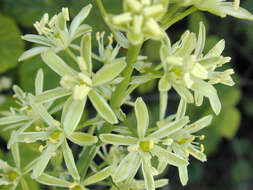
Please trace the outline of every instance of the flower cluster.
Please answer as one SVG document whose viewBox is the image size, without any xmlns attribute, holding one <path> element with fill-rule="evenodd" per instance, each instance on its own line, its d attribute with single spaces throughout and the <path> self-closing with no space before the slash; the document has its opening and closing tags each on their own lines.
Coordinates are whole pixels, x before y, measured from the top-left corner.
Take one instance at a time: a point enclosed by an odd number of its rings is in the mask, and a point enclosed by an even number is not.
<svg viewBox="0 0 253 190">
<path fill-rule="evenodd" d="M 230 76 L 234 73 L 233 69 L 221 70 L 222 65 L 230 61 L 230 57 L 225 57 L 221 55 L 225 47 L 224 40 L 219 41 L 209 52 L 204 53 L 206 35 L 205 26 L 201 22 L 198 36 L 187 30 L 173 46 L 162 25 L 167 18 L 175 22 L 171 16 L 177 11 L 177 7 L 183 8 L 192 5 L 201 10 L 206 10 L 220 16 L 231 15 L 241 18 L 252 19 L 252 15 L 245 10 L 239 7 L 239 1 L 235 1 L 235 5 L 221 0 L 186 0 L 182 1 L 174 0 L 139 0 L 123 0 L 123 6 L 124 12 L 117 15 L 107 14 L 103 7 L 101 0 L 96 0 L 98 6 L 113 34 L 108 36 L 108 45 L 104 44 L 104 32 L 97 33 L 98 51 L 92 49 L 91 27 L 83 23 L 91 9 L 91 5 L 84 7 L 72 21 L 69 28 L 66 22 L 70 20 L 67 8 L 63 8 L 62 12 L 49 19 L 48 14 L 44 14 L 41 20 L 33 24 L 40 35 L 29 34 L 22 37 L 26 41 L 33 42 L 41 45 L 25 52 L 20 56 L 20 61 L 27 59 L 36 55 L 40 55 L 44 63 L 53 71 L 60 76 L 60 82 L 56 88 L 43 91 L 44 75 L 41 69 L 37 73 L 34 93 L 25 93 L 18 85 L 13 86 L 14 95 L 17 105 L 9 110 L 1 112 L 0 124 L 4 130 L 12 130 L 8 144 L 16 167 L 12 167 L 0 159 L 0 187 L 6 187 L 14 190 L 20 186 L 25 190 L 29 189 L 25 179 L 32 178 L 41 184 L 51 186 L 55 188 L 68 188 L 72 190 L 88 190 L 90 185 L 107 185 L 112 190 L 125 190 L 142 189 L 153 190 L 168 184 L 168 179 L 159 179 L 159 175 L 170 165 L 177 168 L 182 185 L 186 185 L 188 181 L 188 174 L 187 167 L 190 163 L 190 155 L 203 162 L 207 160 L 204 150 L 204 146 L 201 142 L 206 136 L 194 134 L 211 124 L 212 115 L 205 116 L 192 123 L 186 113 L 187 103 L 194 103 L 201 107 L 204 97 L 208 98 L 214 112 L 218 115 L 222 107 L 214 85 L 219 83 L 231 86 L 235 84 Z M 154 126 L 150 126 L 148 106 L 140 96 L 135 101 L 131 95 L 139 85 L 158 79 L 158 88 L 160 95 L 160 104 L 159 119 Z M 160 52 L 160 62 L 155 64 L 147 62 L 147 57 L 140 54 L 142 44 L 147 39 L 152 39 L 161 41 Z M 176 114 L 168 116 L 166 112 L 168 92 L 172 87 L 181 98 Z M 23 168 L 19 146 L 34 145 L 37 155 L 33 161 Z M 130 114 L 121 107 L 124 105 L 134 109 L 137 125 L 126 126 L 124 122 Z M 84 118 L 87 107 L 87 100 L 95 112 L 92 117 Z M 93 69 L 95 61 L 100 63 L 100 68 Z M 124 52 L 122 47 L 127 48 L 127 56 L 121 56 Z M 132 76 L 135 68 L 138 72 L 136 76 Z M 70 59 L 63 58 L 62 53 L 66 54 Z M 139 178 L 138 172 L 142 173 L 143 179 Z"/>
</svg>

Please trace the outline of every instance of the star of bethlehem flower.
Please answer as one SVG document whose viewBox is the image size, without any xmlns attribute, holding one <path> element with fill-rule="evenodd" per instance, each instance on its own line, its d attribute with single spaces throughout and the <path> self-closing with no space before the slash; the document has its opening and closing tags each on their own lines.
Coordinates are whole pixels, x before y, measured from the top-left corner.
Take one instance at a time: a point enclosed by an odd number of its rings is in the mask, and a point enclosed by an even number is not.
<svg viewBox="0 0 253 190">
<path fill-rule="evenodd" d="M 189 156 L 191 155 L 197 159 L 203 162 L 207 161 L 206 160 L 206 156 L 204 153 L 204 145 L 198 142 L 199 141 L 204 140 L 205 136 L 203 135 L 197 136 L 199 135 L 195 135 L 195 133 L 206 127 L 210 125 L 212 120 L 212 115 L 208 115 L 208 116 L 203 117 L 193 123 L 185 125 L 184 127 L 172 134 L 168 136 L 164 139 L 164 144 L 168 145 L 168 150 L 178 155 L 187 160 L 189 160 Z M 160 121 L 158 126 L 161 128 L 166 124 L 170 123 L 171 122 L 179 120 L 184 117 L 185 117 L 186 107 L 187 107 L 187 103 L 185 100 L 181 99 L 178 108 L 177 114 L 173 117 L 170 116 L 162 121 Z M 186 185 L 188 181 L 188 177 L 187 166 L 180 166 L 179 168 L 178 166 L 180 180 L 181 180 L 182 185 Z M 160 162 L 158 167 L 162 168 L 160 172 L 160 173 L 165 169 L 164 165 L 165 163 L 164 162 Z"/>
<path fill-rule="evenodd" d="M 173 122 L 150 134 L 147 134 L 147 131 L 149 123 L 149 119 L 147 107 L 141 98 L 138 98 L 135 103 L 135 113 L 137 120 L 137 129 L 138 137 L 109 134 L 111 133 L 99 135 L 103 143 L 123 146 L 127 146 L 129 153 L 122 159 L 114 172 L 113 171 L 112 177 L 115 183 L 119 183 L 125 180 L 132 181 L 138 170 L 141 166 L 144 177 L 145 185 L 146 189 L 151 190 L 155 190 L 155 184 L 153 176 L 158 174 L 156 170 L 151 163 L 151 159 L 154 155 L 161 159 L 168 164 L 178 167 L 188 165 L 188 161 L 177 155 L 168 151 L 162 147 L 160 143 L 163 138 L 177 131 L 185 126 L 189 121 L 188 117 L 184 117 L 177 121 Z"/>
<path fill-rule="evenodd" d="M 164 36 L 164 32 L 159 26 L 158 22 L 163 16 L 166 12 L 168 7 L 168 0 L 158 0 L 154 1 L 150 0 L 124 0 L 123 5 L 124 13 L 117 15 L 107 15 L 106 20 L 111 26 L 115 28 L 126 32 L 128 40 L 133 44 L 138 44 L 142 43 L 145 38 L 150 38 L 155 40 L 159 40 Z"/>
<path fill-rule="evenodd" d="M 42 53 L 41 57 L 46 64 L 55 72 L 61 77 L 60 83 L 61 87 L 51 90 L 46 91 L 43 93 L 35 97 L 35 102 L 40 103 L 44 103 L 65 96 L 71 95 L 71 98 L 73 98 L 73 104 L 77 103 L 84 106 L 87 98 L 87 96 L 99 114 L 107 121 L 111 123 L 116 123 L 118 122 L 117 118 L 105 99 L 102 94 L 107 94 L 103 91 L 105 86 L 115 83 L 115 80 L 123 70 L 126 65 L 125 60 L 120 58 L 111 60 L 111 62 L 106 64 L 102 67 L 94 74 L 92 71 L 91 46 L 91 34 L 85 34 L 82 38 L 81 42 L 80 55 L 75 59 L 80 71 L 77 71 L 68 66 L 66 62 L 54 52 L 49 51 Z"/>
<path fill-rule="evenodd" d="M 205 44 L 205 28 L 202 22 L 200 25 L 198 40 L 195 34 L 187 31 L 182 35 L 180 40 L 171 46 L 168 39 L 163 41 L 160 51 L 160 55 L 163 66 L 164 73 L 159 82 L 159 91 L 166 96 L 166 92 L 172 88 L 184 99 L 189 103 L 194 103 L 198 106 L 202 105 L 203 97 L 207 97 L 209 100 L 214 113 L 219 114 L 221 108 L 221 104 L 217 94 L 217 92 L 213 85 L 220 83 L 231 86 L 235 84 L 230 76 L 234 73 L 233 69 L 228 69 L 224 71 L 217 71 L 215 70 L 230 61 L 230 57 L 225 57 L 221 56 L 222 51 L 224 50 L 225 44 L 224 40 L 219 41 L 206 55 L 202 54 Z M 194 95 L 190 92 L 193 91 Z"/>
<path fill-rule="evenodd" d="M 9 130 L 13 130 L 15 129 L 17 133 L 21 133 L 26 130 L 32 126 L 32 131 L 40 131 L 48 125 L 55 126 L 59 126 L 60 123 L 54 119 L 51 115 L 60 110 L 63 106 L 52 106 L 54 101 L 50 101 L 46 104 L 40 104 L 34 105 L 29 99 L 29 94 L 24 92 L 22 89 L 15 85 L 14 85 L 13 89 L 15 93 L 13 96 L 16 100 L 18 107 L 11 107 L 9 111 L 2 112 L 3 117 L 0 118 L 0 125 L 5 126 L 4 131 Z M 39 70 L 36 77 L 35 84 L 35 95 L 40 95 L 43 91 L 43 81 L 44 75 L 42 70 Z M 8 144 L 8 148 L 10 148 L 9 143 L 10 145 L 12 137 Z"/>
<path fill-rule="evenodd" d="M 193 5 L 198 8 L 198 9 L 203 11 L 207 11 L 213 14 L 217 15 L 221 17 L 225 17 L 228 15 L 238 18 L 242 19 L 253 20 L 253 15 L 245 9 L 240 7 L 240 0 L 235 0 L 234 2 L 230 2 L 225 0 L 173 0 L 169 1 L 172 3 L 176 3 L 182 6 L 189 6 Z"/>
<path fill-rule="evenodd" d="M 68 8 L 62 8 L 62 12 L 53 16 L 49 21 L 49 17 L 48 13 L 45 13 L 40 21 L 35 22 L 34 26 L 36 29 L 39 35 L 29 34 L 22 36 L 24 40 L 38 44 L 40 46 L 33 48 L 26 51 L 20 56 L 19 61 L 22 61 L 29 58 L 47 51 L 51 51 L 58 52 L 64 50 L 69 47 L 75 47 L 75 45 L 71 43 L 76 39 L 85 34 L 91 32 L 91 27 L 86 24 L 82 24 L 88 15 L 92 7 L 91 3 L 85 7 L 81 9 L 81 10 L 78 14 L 72 21 L 68 30 L 67 23 L 70 20 Z"/>
</svg>

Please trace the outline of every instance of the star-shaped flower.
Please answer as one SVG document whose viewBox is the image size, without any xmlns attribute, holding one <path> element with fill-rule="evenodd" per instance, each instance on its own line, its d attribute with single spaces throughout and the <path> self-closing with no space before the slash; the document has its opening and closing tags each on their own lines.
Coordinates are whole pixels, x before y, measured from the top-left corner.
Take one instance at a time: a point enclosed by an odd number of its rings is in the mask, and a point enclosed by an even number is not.
<svg viewBox="0 0 253 190">
<path fill-rule="evenodd" d="M 148 190 L 152 190 L 155 189 L 155 183 L 152 175 L 157 175 L 156 170 L 151 164 L 151 157 L 156 156 L 164 161 L 168 164 L 179 167 L 188 165 L 187 161 L 179 156 L 163 148 L 160 143 L 163 138 L 179 130 L 189 122 L 188 117 L 184 117 L 177 121 L 171 123 L 150 134 L 149 135 L 147 131 L 149 123 L 149 119 L 147 107 L 141 98 L 138 98 L 135 103 L 135 112 L 137 120 L 137 129 L 138 137 L 126 136 L 114 134 L 104 134 L 100 135 L 100 138 L 104 143 L 116 145 L 128 146 L 127 148 L 129 152 L 120 162 L 118 166 L 112 175 L 112 177 L 115 183 L 119 183 L 125 180 L 129 180 L 133 179 L 136 173 L 141 166 L 143 173 L 144 177 L 145 185 Z"/>
<path fill-rule="evenodd" d="M 231 86 L 235 84 L 230 76 L 234 73 L 233 69 L 228 69 L 224 71 L 214 71 L 218 68 L 230 61 L 230 57 L 224 57 L 220 55 L 224 49 L 225 45 L 224 39 L 220 41 L 205 55 L 202 54 L 205 44 L 205 29 L 204 24 L 200 23 L 199 35 L 197 40 L 195 33 L 187 31 L 182 35 L 180 40 L 171 46 L 168 39 L 163 41 L 160 51 L 160 55 L 163 66 L 164 73 L 159 82 L 159 92 L 166 92 L 173 87 L 179 95 L 189 103 L 193 103 L 194 99 L 197 106 L 202 105 L 203 97 L 207 97 L 209 100 L 212 108 L 216 114 L 219 114 L 221 108 L 221 104 L 217 94 L 217 92 L 213 85 L 219 83 Z M 195 92 L 193 97 L 191 91 Z"/>
<path fill-rule="evenodd" d="M 85 7 L 81 9 L 81 10 L 78 14 L 73 20 L 70 25 L 69 30 L 67 26 L 67 21 L 70 21 L 68 8 L 62 8 L 62 12 L 54 16 L 49 20 L 49 15 L 46 13 L 39 22 L 35 22 L 34 26 L 39 34 L 39 35 L 30 34 L 22 36 L 22 39 L 31 42 L 39 44 L 41 46 L 30 49 L 26 51 L 20 56 L 19 61 L 22 61 L 46 51 L 51 51 L 58 52 L 64 50 L 70 46 L 74 46 L 73 41 L 83 35 L 91 32 L 91 27 L 86 24 L 81 24 L 89 14 L 92 7 L 91 3 Z"/>
</svg>

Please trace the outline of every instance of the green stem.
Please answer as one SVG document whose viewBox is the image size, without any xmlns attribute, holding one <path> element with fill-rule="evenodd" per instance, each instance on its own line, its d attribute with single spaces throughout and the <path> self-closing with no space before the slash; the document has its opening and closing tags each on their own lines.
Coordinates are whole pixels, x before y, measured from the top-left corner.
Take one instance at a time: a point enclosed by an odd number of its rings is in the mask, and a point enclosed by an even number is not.
<svg viewBox="0 0 253 190">
<path fill-rule="evenodd" d="M 166 30 L 171 26 L 177 22 L 183 19 L 194 12 L 196 12 L 198 9 L 196 7 L 192 7 L 188 9 L 184 12 L 182 13 L 180 13 L 173 18 L 174 19 L 169 20 L 161 25 L 162 29 Z"/>
<path fill-rule="evenodd" d="M 161 24 L 166 24 L 164 23 L 168 22 L 168 20 L 182 7 L 178 5 L 176 5 L 174 6 L 168 10 L 166 14 L 161 21 Z"/>
<path fill-rule="evenodd" d="M 77 63 L 78 63 L 76 56 L 68 47 L 66 50 L 65 48 L 65 50 L 70 57 Z"/>
<path fill-rule="evenodd" d="M 126 60 L 127 65 L 125 69 L 124 69 L 122 73 L 122 77 L 124 77 L 124 79 L 116 88 L 116 89 L 112 95 L 111 102 L 110 101 L 111 106 L 113 109 L 117 109 L 120 108 L 121 103 L 123 99 L 128 86 L 129 85 L 133 70 L 134 69 L 133 64 L 135 64 L 140 51 L 142 46 L 142 44 L 137 45 L 133 45 L 131 43 L 127 53 Z"/>
<path fill-rule="evenodd" d="M 103 18 L 105 18 L 106 14 L 107 14 L 105 9 L 102 3 L 102 0 L 96 0 L 96 2 L 101 13 Z"/>
</svg>

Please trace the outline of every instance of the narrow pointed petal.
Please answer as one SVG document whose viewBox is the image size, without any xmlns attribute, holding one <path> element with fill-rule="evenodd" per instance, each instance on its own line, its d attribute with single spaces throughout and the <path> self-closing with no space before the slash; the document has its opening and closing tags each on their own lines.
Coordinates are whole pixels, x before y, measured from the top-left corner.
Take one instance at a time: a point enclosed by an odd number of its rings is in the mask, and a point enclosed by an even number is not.
<svg viewBox="0 0 253 190">
<path fill-rule="evenodd" d="M 18 61 L 20 62 L 35 56 L 42 53 L 43 52 L 45 52 L 51 49 L 48 47 L 34 47 L 36 48 L 32 48 L 26 51 L 19 57 Z"/>
<path fill-rule="evenodd" d="M 188 180 L 188 175 L 187 166 L 180 166 L 179 168 L 178 166 L 180 180 L 182 185 L 185 186 L 187 184 Z"/>
<path fill-rule="evenodd" d="M 73 98 L 68 107 L 68 108 L 67 112 L 64 115 L 63 121 L 63 125 L 64 131 L 65 131 L 67 135 L 71 135 L 75 130 L 77 126 L 78 125 L 83 113 L 84 107 L 86 103 L 86 99 L 84 100 L 73 100 Z M 68 103 L 70 102 L 65 102 Z"/>
<path fill-rule="evenodd" d="M 41 176 L 36 179 L 36 181 L 37 181 L 42 184 L 50 186 L 63 187 L 67 188 L 72 184 L 70 183 L 69 182 L 59 178 L 57 178 L 53 176 L 49 175 L 45 173 L 44 172 Z"/>
<path fill-rule="evenodd" d="M 128 177 L 137 166 L 139 166 L 140 161 L 141 161 L 140 157 L 137 152 L 130 152 L 120 163 L 120 164 L 115 171 L 112 176 L 115 183 L 120 182 L 128 178 Z"/>
<path fill-rule="evenodd" d="M 36 43 L 43 45 L 50 46 L 48 47 L 52 46 L 53 46 L 53 45 L 49 39 L 45 37 L 40 35 L 28 34 L 20 37 L 23 39 L 23 40 L 31 42 Z"/>
<path fill-rule="evenodd" d="M 0 125 L 6 125 L 19 122 L 23 121 L 30 120 L 30 118 L 26 116 L 20 116 L 16 115 L 18 116 L 8 116 L 0 118 Z"/>
<path fill-rule="evenodd" d="M 78 14 L 73 20 L 71 23 L 69 32 L 72 39 L 74 37 L 76 32 L 78 29 L 78 28 L 80 25 L 85 19 L 89 14 L 90 11 L 92 7 L 92 5 L 90 4 L 88 5 L 81 9 L 81 10 Z"/>
<path fill-rule="evenodd" d="M 71 90 L 66 89 L 62 88 L 58 88 L 54 89 L 45 91 L 34 97 L 34 102 L 37 103 L 43 103 L 52 101 L 60 98 L 66 96 L 70 95 L 72 93 Z"/>
<path fill-rule="evenodd" d="M 65 162 L 66 165 L 69 172 L 73 178 L 73 179 L 78 180 L 80 180 L 80 177 L 77 169 L 76 166 L 75 162 L 71 149 L 70 149 L 68 144 L 66 140 L 65 139 L 62 145 L 62 149 Z"/>
<path fill-rule="evenodd" d="M 88 95 L 93 105 L 97 111 L 100 115 L 102 117 L 107 121 L 112 124 L 114 124 L 118 122 L 118 120 L 115 114 L 104 98 L 100 95 L 94 90 L 91 90 Z"/>
<path fill-rule="evenodd" d="M 195 57 L 200 57 L 201 54 L 205 46 L 206 36 L 206 30 L 204 25 L 201 21 L 200 23 L 199 28 L 199 33 L 197 42 L 194 54 L 197 56 Z"/>
<path fill-rule="evenodd" d="M 207 160 L 206 155 L 202 152 L 196 149 L 191 146 L 190 146 L 188 147 L 187 148 L 187 149 L 192 156 L 201 161 L 204 162 Z"/>
<path fill-rule="evenodd" d="M 126 65 L 125 61 L 123 60 L 116 60 L 112 62 L 112 63 L 104 65 L 101 69 L 97 71 L 95 75 L 93 76 L 92 83 L 94 86 L 98 86 L 106 83 L 109 82 L 119 75 L 124 69 Z"/>
<path fill-rule="evenodd" d="M 152 170 L 150 162 L 150 160 L 144 159 L 142 159 L 142 170 L 144 178 L 145 184 L 147 190 L 155 190 L 155 185 L 153 176 L 151 170 Z"/>
<path fill-rule="evenodd" d="M 18 169 L 22 169 L 19 167 L 21 166 L 20 163 L 20 159 L 19 144 L 17 143 L 13 143 L 15 144 L 11 145 L 11 150 L 12 154 L 15 164 Z"/>
<path fill-rule="evenodd" d="M 110 176 L 112 171 L 112 167 L 110 166 L 107 167 L 93 175 L 84 180 L 83 185 L 88 186 L 86 185 L 94 184 L 105 179 Z"/>
<path fill-rule="evenodd" d="M 187 102 L 183 99 L 181 97 L 180 102 L 177 110 L 176 119 L 177 120 L 178 120 L 185 116 L 187 104 Z"/>
<path fill-rule="evenodd" d="M 150 135 L 149 134 L 148 138 L 155 138 L 153 139 L 159 138 L 159 139 L 167 136 L 179 130 L 185 126 L 189 121 L 189 118 L 187 117 L 182 117 L 182 118 L 176 121 L 172 122 L 171 122 L 167 124 L 163 127 L 154 132 Z"/>
<path fill-rule="evenodd" d="M 86 65 L 87 71 L 91 76 L 92 68 L 91 51 L 92 51 L 91 42 L 91 34 L 87 33 L 89 34 L 84 35 L 82 38 L 81 42 L 81 46 L 80 53 Z M 84 68 L 79 68 L 84 71 L 86 69 Z"/>
<path fill-rule="evenodd" d="M 194 101 L 194 99 L 192 93 L 186 88 L 182 85 L 173 85 L 173 87 L 177 93 L 181 96 L 181 98 L 185 99 L 188 103 L 193 103 Z"/>
<path fill-rule="evenodd" d="M 36 164 L 33 169 L 33 171 L 31 177 L 34 178 L 38 178 L 44 171 L 49 161 L 53 155 L 55 151 L 56 151 L 60 144 L 61 143 L 56 143 L 58 144 L 49 144 L 45 151 L 42 154 L 39 158 Z"/>
<path fill-rule="evenodd" d="M 194 133 L 201 130 L 202 129 L 210 125 L 212 121 L 213 116 L 212 115 L 208 115 L 189 125 L 186 129 L 189 133 Z"/>
<path fill-rule="evenodd" d="M 55 52 L 51 51 L 47 51 L 42 54 L 41 55 L 43 61 L 55 72 L 62 77 L 67 75 L 68 76 L 74 76 L 78 73 L 75 71 L 64 62 Z"/>
<path fill-rule="evenodd" d="M 163 160 L 169 164 L 175 166 L 185 166 L 189 164 L 187 160 L 186 160 L 174 153 L 172 153 L 169 151 L 162 148 L 158 146 L 155 146 L 151 151 L 152 153 L 158 157 L 158 158 Z"/>
<path fill-rule="evenodd" d="M 133 137 L 127 136 L 118 135 L 114 134 L 104 134 L 100 135 L 100 140 L 101 138 L 102 142 L 109 144 L 120 145 L 136 145 L 138 141 L 138 139 Z"/>
<path fill-rule="evenodd" d="M 148 128 L 149 122 L 149 117 L 148 110 L 145 103 L 142 99 L 143 98 L 138 98 L 135 103 L 135 113 L 137 120 L 137 125 L 138 135 L 141 139 L 142 138 L 145 136 L 147 128 Z"/>
<path fill-rule="evenodd" d="M 93 136 L 87 133 L 77 132 L 73 132 L 69 137 L 68 135 L 68 139 L 75 143 L 76 144 L 77 144 L 81 146 L 87 146 L 97 143 L 98 139 L 96 136 Z"/>
<path fill-rule="evenodd" d="M 35 94 L 38 95 L 42 93 L 43 89 L 44 77 L 43 71 L 44 70 L 40 69 L 39 70 L 37 73 L 35 81 Z"/>
<path fill-rule="evenodd" d="M 166 92 L 161 92 L 159 93 L 160 97 L 159 110 L 159 117 L 160 121 L 163 120 L 166 114 L 167 107 L 168 101 L 168 93 Z"/>
</svg>

